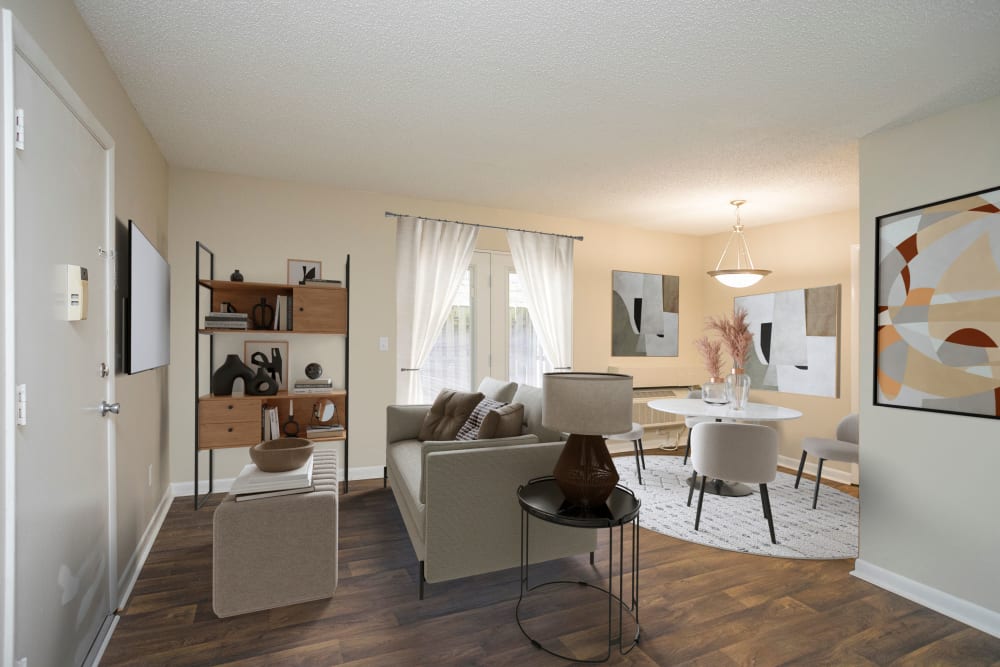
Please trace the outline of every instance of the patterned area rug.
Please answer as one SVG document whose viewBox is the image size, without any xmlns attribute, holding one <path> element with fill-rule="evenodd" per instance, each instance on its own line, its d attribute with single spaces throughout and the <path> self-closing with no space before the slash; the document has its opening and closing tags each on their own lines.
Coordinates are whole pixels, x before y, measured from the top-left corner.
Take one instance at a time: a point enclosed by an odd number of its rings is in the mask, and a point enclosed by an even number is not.
<svg viewBox="0 0 1000 667">
<path fill-rule="evenodd" d="M 694 493 L 691 507 L 687 506 L 688 489 L 687 480 L 693 472 L 690 463 L 683 465 L 681 456 L 646 455 L 646 468 L 643 472 L 643 486 L 638 484 L 635 471 L 635 460 L 631 457 L 614 457 L 621 483 L 634 491 L 641 500 L 640 525 L 650 530 L 688 541 L 733 551 L 786 558 L 837 559 L 857 557 L 859 504 L 856 498 L 825 485 L 821 488 L 817 510 L 811 509 L 814 482 L 804 478 L 798 490 L 794 488 L 795 476 L 778 471 L 776 480 L 768 486 L 778 544 L 770 543 L 767 521 L 764 517 L 758 487 L 747 497 L 722 497 L 705 493 L 699 532 L 693 529 L 699 490 Z"/>
</svg>

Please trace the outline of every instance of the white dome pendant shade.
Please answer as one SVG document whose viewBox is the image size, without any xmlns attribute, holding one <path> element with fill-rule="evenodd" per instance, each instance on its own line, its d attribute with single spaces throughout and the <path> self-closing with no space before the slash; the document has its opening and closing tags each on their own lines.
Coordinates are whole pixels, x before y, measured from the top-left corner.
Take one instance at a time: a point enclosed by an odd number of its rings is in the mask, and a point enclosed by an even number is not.
<svg viewBox="0 0 1000 667">
<path fill-rule="evenodd" d="M 734 200 L 730 202 L 736 209 L 736 221 L 731 235 L 715 269 L 706 273 L 727 287 L 740 288 L 752 286 L 769 274 L 771 270 L 756 269 L 753 264 L 743 232 L 743 226 L 740 220 L 739 207 L 747 202 L 744 200 Z M 735 243 L 736 247 L 736 268 L 721 268 L 730 248 Z"/>
</svg>

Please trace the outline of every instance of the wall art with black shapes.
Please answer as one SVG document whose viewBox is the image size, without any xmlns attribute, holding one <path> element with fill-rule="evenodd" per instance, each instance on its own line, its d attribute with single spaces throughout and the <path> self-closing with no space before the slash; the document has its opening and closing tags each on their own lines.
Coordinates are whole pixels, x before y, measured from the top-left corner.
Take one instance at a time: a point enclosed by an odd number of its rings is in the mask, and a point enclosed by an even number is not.
<svg viewBox="0 0 1000 667">
<path fill-rule="evenodd" d="M 841 285 L 832 285 L 738 297 L 734 298 L 734 307 L 746 309 L 754 340 L 746 364 L 746 373 L 751 377 L 751 388 L 837 398 L 839 389 L 840 307 Z"/>
<path fill-rule="evenodd" d="M 621 271 L 612 271 L 612 356 L 639 356 L 678 357 L 679 293 L 679 277 L 675 276 Z"/>
</svg>

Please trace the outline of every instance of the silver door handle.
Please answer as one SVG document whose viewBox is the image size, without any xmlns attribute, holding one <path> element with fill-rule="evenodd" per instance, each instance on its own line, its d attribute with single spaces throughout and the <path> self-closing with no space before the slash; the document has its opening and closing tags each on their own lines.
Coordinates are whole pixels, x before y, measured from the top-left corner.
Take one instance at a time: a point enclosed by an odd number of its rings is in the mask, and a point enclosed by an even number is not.
<svg viewBox="0 0 1000 667">
<path fill-rule="evenodd" d="M 107 416 L 108 413 L 119 414 L 120 410 L 120 403 L 112 403 L 110 404 L 103 400 L 99 405 L 99 409 L 102 417 Z"/>
</svg>

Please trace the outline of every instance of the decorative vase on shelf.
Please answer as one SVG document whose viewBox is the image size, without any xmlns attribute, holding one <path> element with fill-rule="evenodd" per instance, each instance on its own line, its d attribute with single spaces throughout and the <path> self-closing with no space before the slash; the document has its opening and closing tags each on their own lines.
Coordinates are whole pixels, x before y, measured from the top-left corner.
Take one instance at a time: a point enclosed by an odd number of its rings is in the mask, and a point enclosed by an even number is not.
<svg viewBox="0 0 1000 667">
<path fill-rule="evenodd" d="M 732 373 L 727 377 L 726 382 L 727 392 L 730 404 L 733 409 L 740 410 L 744 409 L 748 400 L 750 388 L 750 378 L 745 372 L 743 368 L 733 368 Z"/>
<path fill-rule="evenodd" d="M 244 364 L 238 355 L 229 353 L 223 363 L 213 374 L 211 380 L 211 390 L 213 395 L 220 396 L 228 396 L 232 394 L 234 384 L 237 379 L 243 379 L 245 388 L 249 387 L 254 377 L 254 371 Z"/>
<path fill-rule="evenodd" d="M 702 385 L 702 398 L 704 402 L 710 404 L 723 405 L 729 402 L 727 391 L 727 386 L 723 379 L 718 377 L 711 377 L 707 382 Z"/>
</svg>

